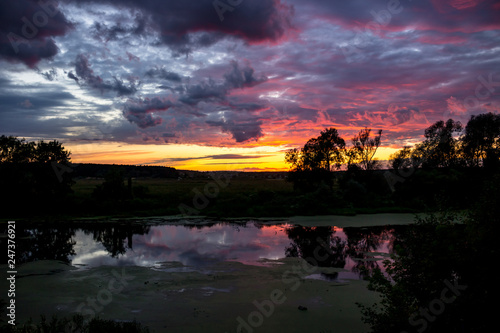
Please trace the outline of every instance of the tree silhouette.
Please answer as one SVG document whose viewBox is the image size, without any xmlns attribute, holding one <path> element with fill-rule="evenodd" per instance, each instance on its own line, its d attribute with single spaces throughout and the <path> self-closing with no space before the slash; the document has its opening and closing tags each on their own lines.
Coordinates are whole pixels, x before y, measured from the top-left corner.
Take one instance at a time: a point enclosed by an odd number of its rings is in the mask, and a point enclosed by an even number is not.
<svg viewBox="0 0 500 333">
<path fill-rule="evenodd" d="M 320 136 L 308 140 L 302 149 L 295 148 L 287 151 L 285 155 L 285 162 L 290 165 L 290 169 L 289 180 L 294 182 L 294 186 L 300 188 L 314 187 L 323 182 L 331 187 L 331 172 L 335 169 L 339 169 L 344 161 L 345 142 L 339 135 L 335 128 L 330 128 L 320 132 Z"/>
<path fill-rule="evenodd" d="M 409 146 L 405 146 L 400 150 L 390 156 L 390 164 L 392 168 L 396 171 L 402 170 L 405 171 L 411 168 L 415 168 L 419 166 L 419 163 L 414 163 L 418 161 L 412 158 L 412 148 Z"/>
<path fill-rule="evenodd" d="M 16 264 L 21 264 L 41 260 L 56 260 L 68 263 L 71 261 L 69 257 L 75 254 L 74 247 L 76 243 L 73 238 L 75 235 L 75 228 L 67 226 L 59 226 L 51 224 L 41 224 L 39 225 L 24 225 L 16 231 Z"/>
<path fill-rule="evenodd" d="M 406 147 L 391 155 L 390 159 L 393 169 L 398 170 L 421 167 L 426 168 L 457 167 L 474 167 L 489 166 L 492 170 L 500 166 L 500 115 L 491 113 L 472 115 L 464 130 L 460 122 L 450 119 L 445 122 L 441 120 L 436 122 L 425 130 L 425 140 L 412 148 Z M 458 136 L 463 130 L 463 136 Z"/>
<path fill-rule="evenodd" d="M 371 170 L 375 169 L 376 165 L 376 161 L 373 159 L 376 152 L 380 145 L 381 141 L 382 130 L 378 130 L 376 137 L 370 137 L 371 133 L 371 129 L 366 128 L 360 130 L 358 134 L 352 139 L 353 146 L 351 150 L 350 155 L 351 164 L 359 163 L 364 170 Z"/>
<path fill-rule="evenodd" d="M 127 198 L 131 196 L 130 189 L 127 188 L 124 183 L 125 181 L 125 173 L 124 168 L 114 167 L 109 170 L 105 176 L 103 183 L 99 185 L 94 189 L 93 196 L 99 199 L 108 200 L 122 200 Z"/>
<path fill-rule="evenodd" d="M 476 115 L 472 115 L 465 128 L 464 134 L 461 139 L 464 157 L 468 165 L 474 167 L 482 166 L 485 160 L 494 158 L 500 147 L 500 115 L 498 115 L 491 113 Z"/>
<path fill-rule="evenodd" d="M 460 122 L 449 119 L 446 122 L 442 121 L 438 121 L 425 130 L 425 139 L 422 145 L 425 147 L 426 153 L 424 165 L 432 167 L 449 167 L 458 165 L 459 153 L 459 148 L 458 139 L 454 137 L 455 133 L 459 134 L 462 130 L 462 126 Z"/>
<path fill-rule="evenodd" d="M 316 227 L 314 228 L 308 227 L 297 226 L 292 228 L 286 229 L 286 233 L 292 242 L 285 250 L 286 257 L 300 257 L 313 264 L 323 267 L 335 267 L 342 268 L 345 266 L 346 260 L 345 241 L 342 241 L 339 236 L 334 236 L 335 231 L 333 227 Z M 315 258 L 318 247 L 322 247 L 322 258 L 324 251 L 328 253 L 325 259 L 320 261 Z"/>
<path fill-rule="evenodd" d="M 332 171 L 332 169 L 338 169 L 344 161 L 343 151 L 345 147 L 345 142 L 339 135 L 335 128 L 330 128 L 320 132 L 320 137 L 309 139 L 302 149 L 294 149 L 287 151 L 285 159 L 286 163 L 291 164 L 291 171 L 301 171 L 323 169 L 326 171 Z"/>
<path fill-rule="evenodd" d="M 113 258 L 126 253 L 127 249 L 133 249 L 133 243 L 132 241 L 133 235 L 144 235 L 148 233 L 151 227 L 143 225 L 121 224 L 118 225 L 114 224 L 104 224 L 102 225 L 92 225 L 83 227 L 82 230 L 87 234 L 92 234 L 94 241 L 102 243 L 105 248 Z"/>
<path fill-rule="evenodd" d="M 48 202 L 61 201 L 71 190 L 72 180 L 70 171 L 70 153 L 64 149 L 61 143 L 56 141 L 44 142 L 30 142 L 10 136 L 0 136 L 0 186 L 3 190 L 0 195 L 0 199 L 10 211 L 25 211 L 22 206 L 27 202 L 38 210 L 44 209 Z M 61 172 L 62 167 L 67 168 Z"/>
</svg>

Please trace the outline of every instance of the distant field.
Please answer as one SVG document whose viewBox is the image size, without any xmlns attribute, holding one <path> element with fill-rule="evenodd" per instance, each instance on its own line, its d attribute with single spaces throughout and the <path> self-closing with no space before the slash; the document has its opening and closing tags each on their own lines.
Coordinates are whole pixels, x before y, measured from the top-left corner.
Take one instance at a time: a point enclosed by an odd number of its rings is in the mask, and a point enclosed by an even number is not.
<svg viewBox="0 0 500 333">
<path fill-rule="evenodd" d="M 184 196 L 192 192 L 193 189 L 197 188 L 202 192 L 206 184 L 214 182 L 214 179 L 180 179 L 182 180 L 159 178 L 155 179 L 147 178 L 142 179 L 132 179 L 132 186 L 146 186 L 150 196 L 175 195 Z M 266 190 L 277 192 L 293 192 L 293 184 L 282 179 L 260 179 L 238 178 L 233 178 L 229 180 L 229 185 L 225 187 L 219 187 L 221 194 L 229 195 L 234 194 L 252 193 Z M 95 187 L 103 182 L 103 179 L 78 179 L 72 188 L 76 196 L 81 197 L 90 196 Z"/>
</svg>

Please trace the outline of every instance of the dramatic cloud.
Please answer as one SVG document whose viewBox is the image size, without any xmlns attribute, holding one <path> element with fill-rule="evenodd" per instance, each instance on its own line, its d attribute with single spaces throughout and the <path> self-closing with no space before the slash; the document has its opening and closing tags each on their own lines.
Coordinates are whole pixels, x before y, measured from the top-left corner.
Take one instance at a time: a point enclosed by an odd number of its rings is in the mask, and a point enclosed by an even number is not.
<svg viewBox="0 0 500 333">
<path fill-rule="evenodd" d="M 301 145 L 327 127 L 335 127 L 347 141 L 363 127 L 383 130 L 383 147 L 395 148 L 420 141 L 425 129 L 436 121 L 451 118 L 465 123 L 473 114 L 500 111 L 500 4 L 494 0 L 375 0 L 371 1 L 285 0 L 234 1 L 218 0 L 176 1 L 153 0 L 4 0 L 0 7 L 0 132 L 30 138 L 57 138 L 64 142 L 150 145 L 160 149 L 193 146 L 220 151 L 198 153 L 194 156 L 224 156 L 239 160 L 231 149 L 274 151 L 276 160 L 282 161 L 283 150 Z M 216 158 L 206 158 L 192 163 L 203 163 Z M 187 158 L 181 154 L 170 157 Z M 148 163 L 161 159 L 157 156 Z"/>
<path fill-rule="evenodd" d="M 40 74 L 41 75 L 49 81 L 54 81 L 58 74 L 56 69 L 55 68 L 51 68 L 49 71 L 43 72 L 39 72 Z"/>
<path fill-rule="evenodd" d="M 177 54 L 187 54 L 198 48 L 210 46 L 227 37 L 233 37 L 240 38 L 250 43 L 256 43 L 266 41 L 276 41 L 282 37 L 290 26 L 290 21 L 293 9 L 277 0 L 243 1 L 234 7 L 226 3 L 221 8 L 220 1 L 206 0 L 199 0 L 195 2 L 183 1 L 141 0 L 142 1 L 126 0 L 83 0 L 78 3 L 104 3 L 140 11 L 142 15 L 135 16 L 135 26 L 124 26 L 118 21 L 111 27 L 101 23 L 94 24 L 94 34 L 105 40 L 114 40 L 130 34 L 141 35 L 148 28 L 158 34 L 160 42 L 168 46 Z"/>
<path fill-rule="evenodd" d="M 186 86 L 183 94 L 179 100 L 184 103 L 191 105 L 194 105 L 202 101 L 209 102 L 224 100 L 230 91 L 230 90 L 240 88 L 249 88 L 264 82 L 268 79 L 263 75 L 256 77 L 254 74 L 254 70 L 248 63 L 241 69 L 236 61 L 231 61 L 231 71 L 224 73 L 224 81 L 220 83 L 216 83 L 213 79 L 210 78 L 197 84 Z"/>
<path fill-rule="evenodd" d="M 173 104 L 168 100 L 162 100 L 158 98 L 151 99 L 132 99 L 126 102 L 123 108 L 123 114 L 127 120 L 138 125 L 141 128 L 153 127 L 162 123 L 162 119 L 154 115 L 155 113 L 168 110 Z"/>
<path fill-rule="evenodd" d="M 158 78 L 174 82 L 181 82 L 182 79 L 180 75 L 176 73 L 169 71 L 162 67 L 162 68 L 155 67 L 147 71 L 145 74 L 147 77 Z"/>
<path fill-rule="evenodd" d="M 61 36 L 67 33 L 73 26 L 62 13 L 58 9 L 57 1 L 43 0 L 39 1 L 35 0 L 4 0 L 0 2 L 0 57 L 11 62 L 20 62 L 25 64 L 29 67 L 35 67 L 40 60 L 53 58 L 58 53 L 58 49 L 52 37 Z"/>
<path fill-rule="evenodd" d="M 238 63 L 235 61 L 231 61 L 232 70 L 224 75 L 225 81 L 226 86 L 233 88 L 239 88 L 252 87 L 266 81 L 268 79 L 263 75 L 256 77 L 254 75 L 254 69 L 250 67 L 250 65 L 246 63 L 245 67 L 240 69 Z"/>
<path fill-rule="evenodd" d="M 323 16 L 350 29 L 357 27 L 362 29 L 366 28 L 377 33 L 378 29 L 392 31 L 408 29 L 438 31 L 442 33 L 459 32 L 469 33 L 500 28 L 500 7 L 496 0 L 441 0 L 421 1 L 399 0 L 380 0 L 370 1 L 369 5 L 363 0 L 336 2 L 324 0 L 310 0 L 309 8 L 314 7 L 314 12 L 322 12 Z M 300 0 L 296 0 L 292 2 L 299 5 Z M 366 25 L 371 22 L 378 24 Z"/>
<path fill-rule="evenodd" d="M 262 125 L 262 120 L 252 116 L 244 115 L 243 116 L 239 115 L 231 114 L 227 117 L 223 117 L 218 120 L 208 120 L 207 123 L 212 126 L 216 126 L 221 128 L 223 132 L 230 133 L 236 142 L 240 143 L 251 140 L 256 140 L 263 136 Z"/>
<path fill-rule="evenodd" d="M 185 87 L 185 90 L 183 94 L 179 99 L 182 102 L 186 104 L 193 105 L 197 104 L 202 101 L 211 102 L 221 100 L 225 98 L 228 92 L 228 87 L 224 84 L 218 84 L 211 78 L 196 84 Z"/>
<path fill-rule="evenodd" d="M 120 39 L 124 39 L 136 35 L 141 35 L 146 33 L 146 26 L 147 22 L 146 18 L 142 15 L 137 14 L 133 19 L 133 24 L 129 26 L 124 26 L 121 22 L 117 22 L 116 25 L 109 27 L 104 23 L 100 22 L 95 22 L 93 28 L 92 35 L 99 40 L 105 42 L 111 41 L 115 41 Z"/>
<path fill-rule="evenodd" d="M 68 75 L 68 77 L 74 79 L 77 83 L 82 84 L 82 83 L 91 88 L 98 90 L 102 93 L 108 91 L 113 91 L 117 93 L 117 96 L 125 96 L 134 94 L 137 90 L 136 84 L 134 80 L 130 80 L 129 85 L 125 85 L 124 82 L 116 77 L 113 77 L 113 81 L 105 81 L 99 76 L 94 74 L 89 63 L 87 56 L 83 54 L 77 56 L 75 63 L 75 67 L 76 77 L 71 71 Z"/>
</svg>

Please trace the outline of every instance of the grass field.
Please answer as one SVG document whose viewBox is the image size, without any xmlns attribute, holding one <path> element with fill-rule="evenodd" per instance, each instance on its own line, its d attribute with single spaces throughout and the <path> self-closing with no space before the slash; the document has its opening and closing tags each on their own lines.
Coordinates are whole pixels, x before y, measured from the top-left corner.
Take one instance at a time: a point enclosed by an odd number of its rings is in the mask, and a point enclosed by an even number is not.
<svg viewBox="0 0 500 333">
<path fill-rule="evenodd" d="M 198 189 L 203 192 L 205 186 L 210 183 L 216 183 L 213 179 L 209 178 L 205 179 L 170 179 L 158 178 L 154 179 L 146 178 L 132 180 L 132 186 L 146 186 L 150 196 L 176 195 L 182 197 L 190 193 L 194 195 L 193 189 Z M 218 186 L 221 195 L 226 195 L 246 193 L 247 194 L 256 193 L 260 191 L 271 191 L 283 193 L 289 193 L 293 192 L 293 184 L 288 182 L 283 179 L 260 179 L 238 178 L 233 178 L 228 181 L 228 186 Z M 91 195 L 96 186 L 103 183 L 103 179 L 78 179 L 72 188 L 77 197 L 87 197 Z"/>
<path fill-rule="evenodd" d="M 168 179 L 160 178 L 144 178 L 132 179 L 132 189 L 141 189 L 141 194 L 133 197 L 125 202 L 118 200 L 97 199 L 92 196 L 94 189 L 105 181 L 101 179 L 77 179 L 72 187 L 74 199 L 79 203 L 78 207 L 86 207 L 77 214 L 90 215 L 173 215 L 182 214 L 233 217 L 238 216 L 257 216 L 282 214 L 290 215 L 278 207 L 287 206 L 286 201 L 294 196 L 293 185 L 283 179 L 270 179 L 239 177 L 215 180 L 211 178 L 199 178 Z M 179 209 L 181 205 L 185 209 Z"/>
</svg>

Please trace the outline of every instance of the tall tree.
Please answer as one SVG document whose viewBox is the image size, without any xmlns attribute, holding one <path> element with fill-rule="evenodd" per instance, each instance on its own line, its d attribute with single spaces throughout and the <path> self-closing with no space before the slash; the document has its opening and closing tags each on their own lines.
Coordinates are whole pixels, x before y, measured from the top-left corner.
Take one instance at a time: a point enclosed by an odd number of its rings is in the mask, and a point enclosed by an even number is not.
<svg viewBox="0 0 500 333">
<path fill-rule="evenodd" d="M 4 189 L 0 195 L 0 200 L 10 211 L 20 212 L 25 211 L 23 206 L 28 202 L 32 207 L 37 204 L 35 211 L 47 208 L 47 202 L 56 202 L 64 198 L 71 190 L 72 181 L 70 171 L 70 154 L 58 141 L 43 142 L 30 142 L 10 136 L 0 136 L 0 188 Z"/>
<path fill-rule="evenodd" d="M 19 139 L 10 135 L 9 137 L 2 135 L 0 138 L 0 163 L 34 163 L 32 162 L 47 163 L 52 162 L 64 164 L 70 164 L 70 153 L 56 140 L 48 142 L 42 141 L 36 142 L 28 142 L 23 139 Z"/>
<path fill-rule="evenodd" d="M 464 158 L 469 166 L 477 167 L 482 165 L 484 160 L 489 156 L 491 158 L 494 153 L 500 151 L 500 115 L 491 113 L 477 115 L 472 115 L 465 128 L 464 134 L 461 139 Z"/>
<path fill-rule="evenodd" d="M 408 169 L 414 167 L 411 156 L 412 156 L 412 150 L 411 146 L 405 146 L 400 150 L 391 155 L 390 156 L 389 160 L 390 158 L 391 167 L 396 171 Z"/>
<path fill-rule="evenodd" d="M 425 140 L 416 148 L 423 151 L 424 157 L 424 166 L 433 167 L 449 167 L 459 165 L 459 140 L 455 136 L 462 131 L 462 126 L 460 122 L 449 119 L 445 122 L 441 120 L 436 122 L 425 130 Z"/>
<path fill-rule="evenodd" d="M 339 135 L 335 127 L 323 130 L 318 137 L 309 139 L 303 148 L 296 148 L 288 150 L 285 155 L 285 162 L 290 165 L 290 169 L 289 180 L 294 181 L 294 187 L 305 188 L 309 188 L 314 187 L 320 183 L 325 182 L 331 186 L 331 170 L 339 169 L 344 161 L 345 142 Z"/>
<path fill-rule="evenodd" d="M 288 151 L 285 156 L 285 162 L 291 165 L 291 171 L 302 171 L 322 169 L 326 171 L 331 171 L 334 169 L 339 169 L 344 161 L 344 154 L 345 142 L 339 135 L 335 128 L 330 128 L 320 132 L 320 137 L 309 139 L 302 149 L 292 149 Z"/>
<path fill-rule="evenodd" d="M 364 170 L 373 170 L 376 165 L 376 161 L 373 159 L 376 152 L 380 145 L 381 141 L 382 130 L 377 131 L 377 136 L 371 137 L 371 129 L 364 127 L 352 140 L 353 146 L 351 154 L 356 156 L 352 158 L 355 160 L 358 159 L 360 164 Z"/>
<path fill-rule="evenodd" d="M 2 135 L 0 138 L 0 163 L 26 163 L 33 162 L 35 157 L 35 150 L 36 146 L 34 142 L 27 142 L 23 139 L 17 139 L 16 137 L 10 136 L 9 137 Z"/>
</svg>

